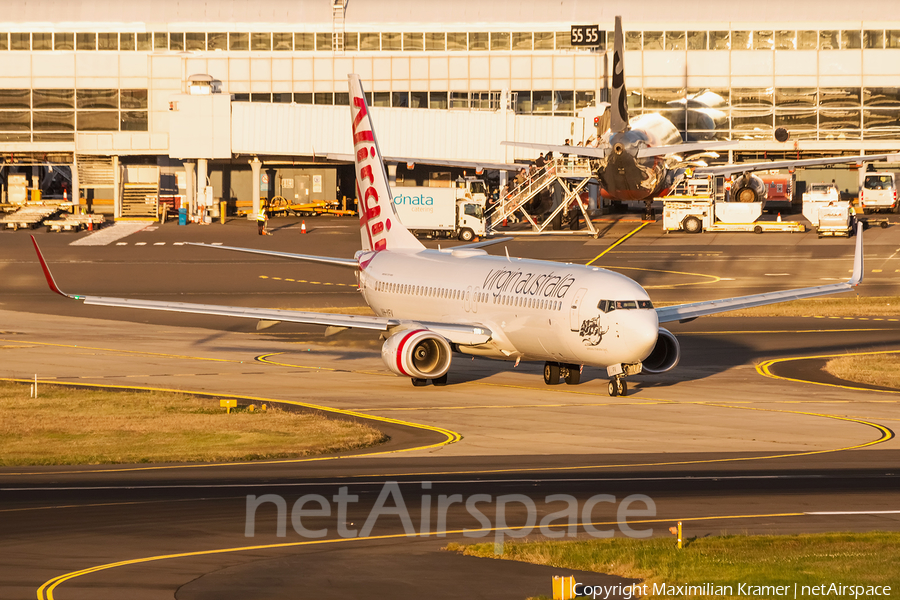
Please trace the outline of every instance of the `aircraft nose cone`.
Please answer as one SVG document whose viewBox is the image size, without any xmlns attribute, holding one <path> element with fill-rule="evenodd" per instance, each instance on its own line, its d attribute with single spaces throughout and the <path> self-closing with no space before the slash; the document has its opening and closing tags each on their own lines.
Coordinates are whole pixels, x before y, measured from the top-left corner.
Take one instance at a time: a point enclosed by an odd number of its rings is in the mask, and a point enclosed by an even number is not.
<svg viewBox="0 0 900 600">
<path fill-rule="evenodd" d="M 633 327 L 632 344 L 636 352 L 639 356 L 638 360 L 642 360 L 648 356 L 654 348 L 657 342 L 659 327 L 658 320 L 655 311 L 642 311 Z"/>
</svg>

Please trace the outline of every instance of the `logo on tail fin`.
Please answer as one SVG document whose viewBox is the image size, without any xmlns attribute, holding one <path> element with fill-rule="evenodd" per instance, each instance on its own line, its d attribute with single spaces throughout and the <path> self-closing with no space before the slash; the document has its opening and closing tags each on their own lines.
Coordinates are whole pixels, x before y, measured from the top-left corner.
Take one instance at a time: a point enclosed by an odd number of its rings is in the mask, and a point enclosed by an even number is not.
<svg viewBox="0 0 900 600">
<path fill-rule="evenodd" d="M 374 146 L 374 135 L 371 129 L 360 128 L 364 121 L 368 126 L 368 113 L 364 97 L 352 97 L 352 108 L 355 112 L 353 123 L 353 139 L 357 170 L 356 174 L 357 196 L 359 200 L 359 206 L 360 226 L 367 235 L 369 248 L 378 251 L 387 249 L 386 230 L 390 229 L 391 223 L 389 218 L 382 218 L 378 192 L 375 186 L 375 178 L 373 170 L 372 159 L 377 156 Z"/>
<path fill-rule="evenodd" d="M 356 172 L 356 185 L 363 249 L 376 251 L 387 250 L 389 246 L 395 248 L 419 248 L 423 247 L 400 222 L 395 212 L 384 166 L 359 78 L 355 75 L 350 75 L 350 102 L 352 121 L 353 147 Z"/>
<path fill-rule="evenodd" d="M 627 95 L 625 87 L 624 64 L 624 42 L 621 21 L 621 17 L 617 16 L 615 22 L 612 81 L 612 109 L 610 129 L 614 132 L 628 131 L 629 118 L 627 104 Z"/>
</svg>

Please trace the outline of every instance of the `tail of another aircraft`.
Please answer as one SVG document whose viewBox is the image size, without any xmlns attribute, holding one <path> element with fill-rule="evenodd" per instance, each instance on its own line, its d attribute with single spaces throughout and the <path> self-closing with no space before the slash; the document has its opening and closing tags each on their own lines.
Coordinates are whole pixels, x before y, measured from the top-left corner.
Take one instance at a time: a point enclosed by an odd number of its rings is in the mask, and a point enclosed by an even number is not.
<svg viewBox="0 0 900 600">
<path fill-rule="evenodd" d="M 358 205 L 363 250 L 423 249 L 424 247 L 402 224 L 395 211 L 382 156 L 375 135 L 359 76 L 355 74 L 349 74 L 350 103 Z"/>
<path fill-rule="evenodd" d="M 627 94 L 625 86 L 624 63 L 624 39 L 620 16 L 615 16 L 615 23 L 613 61 L 611 103 L 610 111 L 611 115 L 611 121 L 610 128 L 613 133 L 628 131 L 629 117 L 627 103 Z"/>
</svg>

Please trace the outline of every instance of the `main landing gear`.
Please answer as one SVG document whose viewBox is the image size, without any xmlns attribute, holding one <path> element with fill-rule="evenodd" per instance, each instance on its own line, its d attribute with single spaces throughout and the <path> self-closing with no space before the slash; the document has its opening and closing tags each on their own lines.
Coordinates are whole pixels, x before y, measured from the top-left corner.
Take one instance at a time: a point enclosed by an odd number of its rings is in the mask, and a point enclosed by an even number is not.
<svg viewBox="0 0 900 600">
<path fill-rule="evenodd" d="M 581 369 L 580 365 L 553 362 L 547 361 L 544 366 L 544 380 L 547 385 L 556 385 L 560 383 L 561 376 L 568 385 L 576 385 L 580 383 Z"/>
<path fill-rule="evenodd" d="M 448 374 L 447 373 L 437 378 L 431 379 L 431 383 L 435 386 L 446 386 L 448 381 Z M 419 378 L 411 378 L 412 386 L 419 387 L 426 386 L 430 379 Z"/>
</svg>

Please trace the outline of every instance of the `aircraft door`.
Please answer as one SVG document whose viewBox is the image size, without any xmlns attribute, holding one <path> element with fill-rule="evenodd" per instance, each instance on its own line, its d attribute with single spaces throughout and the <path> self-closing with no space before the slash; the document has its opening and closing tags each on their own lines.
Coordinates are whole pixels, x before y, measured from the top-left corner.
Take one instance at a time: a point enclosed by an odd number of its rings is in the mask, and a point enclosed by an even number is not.
<svg viewBox="0 0 900 600">
<path fill-rule="evenodd" d="M 474 299 L 472 293 L 472 286 L 470 286 L 465 290 L 464 303 L 464 308 L 466 312 L 474 312 Z"/>
<path fill-rule="evenodd" d="M 579 316 L 580 306 L 587 291 L 586 287 L 577 291 L 571 302 L 569 315 L 570 323 L 570 329 L 573 331 L 580 331 L 581 325 L 581 320 Z"/>
</svg>

